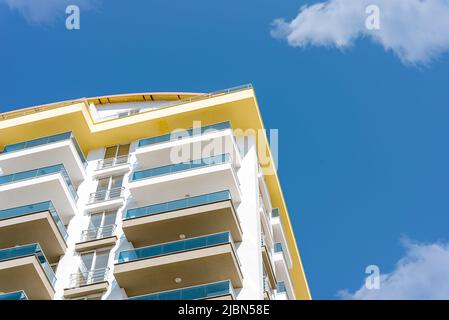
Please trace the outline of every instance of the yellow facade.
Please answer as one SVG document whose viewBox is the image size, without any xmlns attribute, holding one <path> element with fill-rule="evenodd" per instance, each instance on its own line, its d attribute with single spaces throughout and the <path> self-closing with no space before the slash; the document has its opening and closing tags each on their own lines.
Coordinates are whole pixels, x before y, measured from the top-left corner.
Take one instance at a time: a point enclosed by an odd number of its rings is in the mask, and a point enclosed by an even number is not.
<svg viewBox="0 0 449 320">
<path fill-rule="evenodd" d="M 86 98 L 28 108 L 6 113 L 0 115 L 0 149 L 7 145 L 19 142 L 52 135 L 72 130 L 85 154 L 92 149 L 118 144 L 169 133 L 173 130 L 179 128 L 191 128 L 193 121 L 201 121 L 202 126 L 213 124 L 225 121 L 230 121 L 234 129 L 238 128 L 242 130 L 263 130 L 264 127 L 253 87 L 247 86 L 235 90 L 225 91 L 209 95 L 203 95 L 191 93 L 145 93 Z M 265 174 L 265 180 L 269 190 L 273 207 L 279 208 L 280 216 L 293 260 L 293 266 L 291 274 L 296 297 L 300 299 L 311 299 L 308 285 L 280 184 L 275 169 L 270 149 L 266 147 L 265 151 L 268 156 L 268 163 L 261 163 L 262 168 L 266 173 L 274 172 L 274 174 Z M 107 121 L 95 122 L 89 110 L 89 103 L 93 102 L 101 109 L 101 103 L 109 103 L 153 100 L 174 100 L 174 104 L 169 106 Z M 264 134 L 257 137 L 258 146 L 268 146 L 267 136 Z"/>
</svg>

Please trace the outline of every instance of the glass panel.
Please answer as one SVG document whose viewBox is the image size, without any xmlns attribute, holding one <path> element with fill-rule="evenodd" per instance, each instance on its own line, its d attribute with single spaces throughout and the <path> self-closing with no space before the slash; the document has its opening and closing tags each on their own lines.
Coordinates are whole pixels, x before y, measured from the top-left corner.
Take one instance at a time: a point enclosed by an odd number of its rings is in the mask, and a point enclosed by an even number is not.
<svg viewBox="0 0 449 320">
<path fill-rule="evenodd" d="M 80 272 L 86 272 L 91 270 L 93 261 L 94 253 L 92 252 L 87 253 L 81 254 L 81 263 L 79 268 L 80 270 Z"/>
<path fill-rule="evenodd" d="M 105 159 L 115 158 L 116 156 L 117 150 L 117 146 L 111 146 L 106 148 L 104 158 Z"/>
<path fill-rule="evenodd" d="M 202 167 L 208 166 L 214 164 L 219 164 L 226 163 L 230 162 L 230 154 L 222 154 L 219 155 L 192 161 L 183 163 L 176 164 L 160 167 L 148 169 L 134 172 L 132 176 L 132 180 L 138 180 L 165 174 L 187 170 Z"/>
<path fill-rule="evenodd" d="M 98 228 L 102 226 L 102 223 L 103 213 L 94 213 L 96 214 L 91 214 L 90 219 L 89 229 L 94 229 Z"/>
<path fill-rule="evenodd" d="M 116 220 L 116 216 L 117 212 L 115 211 L 108 211 L 110 212 L 105 212 L 103 224 L 102 226 L 107 226 L 115 224 Z"/>
<path fill-rule="evenodd" d="M 232 239 L 229 232 L 224 232 L 222 233 L 199 237 L 156 245 L 146 247 L 137 249 L 123 251 L 119 253 L 118 262 L 120 263 L 135 260 L 148 258 L 159 255 L 180 252 L 182 251 L 196 249 L 219 244 L 230 243 L 232 244 Z"/>
<path fill-rule="evenodd" d="M 231 294 L 233 294 L 232 286 L 230 280 L 220 282 L 202 285 L 195 286 L 162 292 L 140 296 L 129 298 L 129 300 L 192 300 L 208 298 Z"/>
<path fill-rule="evenodd" d="M 98 180 L 97 191 L 98 193 L 98 191 L 107 190 L 109 186 L 109 180 L 111 179 L 107 178 L 103 178 Z"/>
<path fill-rule="evenodd" d="M 129 154 L 130 144 L 123 144 L 125 145 L 120 145 L 118 149 L 117 157 L 124 156 L 128 155 Z"/>
<path fill-rule="evenodd" d="M 115 176 L 110 179 L 112 179 L 111 184 L 111 189 L 119 188 L 122 187 L 123 177 L 123 175 L 119 176 Z"/>
<path fill-rule="evenodd" d="M 229 121 L 207 126 L 202 126 L 204 127 L 191 129 L 184 131 L 182 131 L 178 134 L 168 134 L 160 136 L 143 139 L 138 142 L 138 147 L 141 147 L 153 144 L 170 141 L 178 139 L 183 132 L 183 136 L 187 138 L 190 137 L 207 133 L 217 131 L 223 130 L 231 128 L 230 122 Z"/>
<path fill-rule="evenodd" d="M 96 255 L 95 265 L 93 269 L 94 270 L 103 269 L 107 267 L 108 263 L 109 255 L 109 251 L 102 251 L 98 252 L 97 250 Z"/>
</svg>

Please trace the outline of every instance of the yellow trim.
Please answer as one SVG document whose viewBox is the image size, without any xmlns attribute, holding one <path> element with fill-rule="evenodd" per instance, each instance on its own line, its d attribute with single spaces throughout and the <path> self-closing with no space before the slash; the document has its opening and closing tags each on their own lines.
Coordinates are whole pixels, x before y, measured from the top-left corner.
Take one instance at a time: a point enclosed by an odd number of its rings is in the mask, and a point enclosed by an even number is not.
<svg viewBox="0 0 449 320">
<path fill-rule="evenodd" d="M 244 88 L 240 90 L 229 92 L 219 92 L 212 95 L 196 96 L 192 94 L 176 93 L 189 100 L 181 100 L 175 105 L 124 117 L 95 123 L 89 111 L 89 102 L 97 98 L 86 98 L 65 102 L 41 106 L 36 113 L 32 107 L 8 113 L 5 117 L 0 116 L 0 145 L 2 149 L 6 145 L 63 132 L 73 131 L 85 155 L 90 150 L 110 145 L 119 144 L 168 133 L 177 128 L 192 128 L 192 121 L 201 121 L 201 125 L 208 125 L 225 121 L 231 121 L 233 128 L 238 128 L 244 131 L 250 129 L 257 131 L 264 128 L 254 90 L 250 88 Z M 311 299 L 310 293 L 291 223 L 277 174 L 266 174 L 265 178 L 270 194 L 273 206 L 279 208 L 281 220 L 293 260 L 293 266 L 291 274 L 295 292 L 297 299 Z M 270 165 L 264 167 L 265 172 L 275 172 L 271 150 L 267 147 Z M 258 144 L 268 146 L 266 133 L 256 139 Z M 126 102 L 135 97 L 142 97 L 142 94 L 130 95 L 121 95 Z"/>
</svg>

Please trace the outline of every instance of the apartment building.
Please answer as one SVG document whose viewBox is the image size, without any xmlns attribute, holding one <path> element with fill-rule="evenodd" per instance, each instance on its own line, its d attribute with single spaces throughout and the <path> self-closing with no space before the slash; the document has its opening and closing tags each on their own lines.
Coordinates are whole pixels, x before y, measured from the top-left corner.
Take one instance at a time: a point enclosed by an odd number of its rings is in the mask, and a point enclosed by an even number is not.
<svg viewBox="0 0 449 320">
<path fill-rule="evenodd" d="M 262 122 L 253 88 L 248 85 L 208 94 L 184 93 L 150 93 L 128 94 L 79 99 L 18 110 L 0 115 L 0 243 L 0 300 L 48 299 L 63 300 L 81 299 L 90 300 L 234 299 L 311 299 L 300 257 Z"/>
</svg>

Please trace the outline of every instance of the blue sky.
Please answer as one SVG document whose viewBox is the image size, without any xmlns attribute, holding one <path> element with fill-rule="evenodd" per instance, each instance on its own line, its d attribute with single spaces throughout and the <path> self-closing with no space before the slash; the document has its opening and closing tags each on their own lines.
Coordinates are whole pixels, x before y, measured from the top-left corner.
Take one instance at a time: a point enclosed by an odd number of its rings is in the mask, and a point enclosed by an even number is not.
<svg viewBox="0 0 449 320">
<path fill-rule="evenodd" d="M 317 2 L 296 0 L 220 1 L 126 1 L 100 1 L 92 8 L 84 10 L 81 3 L 81 30 L 69 31 L 64 27 L 65 10 L 51 10 L 34 19 L 18 0 L 0 0 L 0 111 L 73 98 L 118 93 L 148 91 L 192 91 L 207 92 L 247 83 L 254 84 L 266 127 L 279 129 L 279 173 L 313 297 L 317 299 L 336 299 L 340 290 L 357 291 L 363 283 L 366 265 L 377 264 L 384 275 L 394 273 L 402 262 L 422 258 L 415 248 L 442 248 L 443 255 L 447 254 L 449 215 L 449 150 L 447 144 L 449 133 L 449 57 L 442 48 L 437 54 L 431 46 L 432 55 L 427 62 L 416 64 L 428 47 L 409 50 L 410 55 L 396 56 L 392 50 L 385 51 L 382 45 L 397 49 L 397 43 L 386 37 L 376 39 L 365 34 L 350 38 L 350 45 L 337 49 L 330 43 L 310 43 L 315 35 L 309 32 L 306 47 L 295 47 L 294 39 L 290 42 L 270 36 L 274 19 L 283 18 L 288 22 L 296 17 L 302 5 Z M 406 245 L 400 241 L 405 235 L 415 243 Z M 17 4 L 21 11 L 7 6 Z"/>
</svg>

